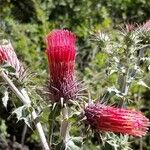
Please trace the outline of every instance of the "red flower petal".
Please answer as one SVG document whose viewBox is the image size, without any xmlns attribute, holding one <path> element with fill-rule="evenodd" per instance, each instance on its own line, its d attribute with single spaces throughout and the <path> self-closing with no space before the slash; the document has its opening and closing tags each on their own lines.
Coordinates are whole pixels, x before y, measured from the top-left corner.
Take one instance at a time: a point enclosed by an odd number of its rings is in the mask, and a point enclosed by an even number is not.
<svg viewBox="0 0 150 150">
<path fill-rule="evenodd" d="M 46 39 L 47 47 L 46 53 L 47 53 L 49 65 L 50 79 L 50 83 L 49 90 L 50 88 L 51 99 L 54 101 L 60 101 L 60 98 L 63 97 L 65 101 L 69 101 L 67 100 L 72 99 L 75 97 L 77 91 L 75 79 L 74 74 L 75 61 L 76 53 L 75 43 L 76 39 L 74 34 L 71 32 L 67 30 L 53 30 L 53 31 L 49 33 Z"/>
<path fill-rule="evenodd" d="M 141 136 L 145 135 L 148 130 L 148 127 L 150 124 L 149 120 L 140 112 L 121 108 L 118 108 L 107 106 L 100 104 L 92 104 L 85 108 L 85 115 L 87 118 L 88 123 L 90 124 L 92 128 L 98 131 L 111 131 L 113 132 L 127 134 L 140 137 Z"/>
<path fill-rule="evenodd" d="M 22 65 L 19 61 L 15 52 L 10 42 L 5 43 L 7 44 L 1 44 L 0 47 L 0 63 L 4 63 L 4 61 L 5 61 L 15 69 L 16 69 L 16 73 L 20 73 L 19 74 L 23 73 L 24 69 Z"/>
</svg>

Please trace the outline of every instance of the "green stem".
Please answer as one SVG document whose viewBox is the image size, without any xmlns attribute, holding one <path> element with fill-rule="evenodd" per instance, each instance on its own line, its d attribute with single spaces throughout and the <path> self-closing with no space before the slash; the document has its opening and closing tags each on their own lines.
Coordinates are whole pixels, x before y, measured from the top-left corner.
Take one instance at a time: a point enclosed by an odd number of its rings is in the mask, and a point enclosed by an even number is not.
<svg viewBox="0 0 150 150">
<path fill-rule="evenodd" d="M 130 69 L 128 67 L 127 70 L 124 76 L 123 77 L 122 83 L 120 85 L 121 92 L 126 96 L 128 92 L 130 86 L 132 82 L 132 81 L 129 83 L 127 83 L 128 78 L 130 77 L 135 78 L 137 74 L 137 70 L 136 69 L 132 69 L 131 74 L 130 72 L 130 76 L 129 73 Z M 140 65 L 141 60 L 140 60 L 143 56 L 144 58 L 144 52 L 145 52 L 142 48 L 139 52 L 139 54 L 138 59 L 136 63 L 137 67 L 141 66 Z M 125 102 L 125 98 L 124 98 L 122 99 L 121 99 L 119 103 L 119 107 L 123 107 Z"/>
<path fill-rule="evenodd" d="M 106 92 L 100 100 L 102 100 L 99 102 L 103 103 L 107 103 L 108 100 L 113 96 L 114 96 L 114 93 L 111 92 L 111 93 L 108 91 L 106 91 Z"/>
<path fill-rule="evenodd" d="M 120 76 L 119 79 L 120 77 L 122 81 L 120 83 L 120 90 L 123 95 L 126 96 L 128 92 L 129 86 L 127 85 L 127 81 L 128 77 L 127 73 L 125 74 Z M 125 98 L 123 97 L 119 102 L 118 107 L 121 107 L 119 108 L 124 107 L 126 106 L 124 106 L 125 104 Z"/>
<path fill-rule="evenodd" d="M 68 114 L 68 110 L 67 105 L 64 105 L 62 109 L 62 113 L 63 119 L 61 124 L 60 133 L 61 137 L 65 144 L 68 140 L 69 136 L 69 127 Z"/>
<path fill-rule="evenodd" d="M 58 111 L 58 107 L 57 103 L 55 107 L 54 105 L 56 104 L 53 104 L 51 111 L 49 115 L 49 143 L 51 147 L 53 143 L 53 135 L 54 125 L 56 117 L 56 112 Z"/>
</svg>

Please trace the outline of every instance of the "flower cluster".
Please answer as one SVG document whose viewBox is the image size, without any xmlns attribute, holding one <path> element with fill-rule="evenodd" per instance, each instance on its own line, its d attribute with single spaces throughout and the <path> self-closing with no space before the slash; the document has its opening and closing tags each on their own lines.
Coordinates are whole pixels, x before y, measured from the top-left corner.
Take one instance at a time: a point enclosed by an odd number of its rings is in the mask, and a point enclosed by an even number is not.
<svg viewBox="0 0 150 150">
<path fill-rule="evenodd" d="M 73 99 L 76 97 L 77 89 L 77 85 L 75 79 L 74 71 L 75 65 L 76 51 L 75 44 L 76 38 L 74 34 L 67 30 L 54 30 L 48 34 L 46 39 L 47 47 L 46 54 L 47 52 L 49 66 L 50 78 L 50 83 L 49 87 L 50 95 L 51 100 L 57 102 L 62 98 L 65 100 L 63 101 L 70 101 L 68 100 Z"/>
<path fill-rule="evenodd" d="M 120 133 L 127 134 L 139 137 L 144 136 L 148 130 L 148 127 L 150 124 L 149 120 L 140 112 L 138 111 L 130 110 L 121 108 L 117 108 L 108 106 L 106 106 L 102 104 L 96 103 L 98 104 L 92 104 L 86 107 L 85 110 L 85 115 L 87 119 L 87 121 L 91 127 L 93 129 L 97 131 L 111 131 L 116 133 Z"/>
<path fill-rule="evenodd" d="M 16 54 L 10 42 L 6 40 L 3 40 L 1 45 L 0 43 L 0 64 L 4 63 L 5 62 L 11 66 L 16 70 L 16 72 L 18 75 L 23 73 L 24 71 L 24 69 L 22 65 L 18 59 Z"/>
</svg>

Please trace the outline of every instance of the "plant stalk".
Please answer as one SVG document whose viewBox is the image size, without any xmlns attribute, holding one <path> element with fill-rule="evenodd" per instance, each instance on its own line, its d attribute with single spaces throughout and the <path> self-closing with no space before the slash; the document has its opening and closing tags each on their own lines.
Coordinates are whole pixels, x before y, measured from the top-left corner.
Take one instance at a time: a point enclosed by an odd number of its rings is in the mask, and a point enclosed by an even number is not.
<svg viewBox="0 0 150 150">
<path fill-rule="evenodd" d="M 21 145 L 24 146 L 24 142 L 27 130 L 27 125 L 25 123 L 23 130 L 21 140 Z"/>
<path fill-rule="evenodd" d="M 65 143 L 68 141 L 69 137 L 69 129 L 68 114 L 68 110 L 67 105 L 64 105 L 62 109 L 62 113 L 63 119 L 61 125 L 60 134 L 63 141 Z"/>
<path fill-rule="evenodd" d="M 31 106 L 29 105 L 31 105 L 31 101 L 27 94 L 27 91 L 26 93 L 25 89 L 20 92 L 17 88 L 9 78 L 2 70 L 0 73 L 0 75 L 7 83 L 10 87 L 11 89 L 17 96 L 22 102 L 23 104 Z M 39 134 L 44 150 L 50 150 L 50 149 L 47 142 L 42 126 L 40 122 L 39 121 L 34 123 L 36 124 L 35 125 Z M 32 114 L 31 114 L 34 120 L 37 118 L 37 114 L 33 108 Z"/>
<path fill-rule="evenodd" d="M 51 146 L 53 143 L 53 135 L 54 125 L 56 117 L 56 114 L 58 110 L 58 106 L 56 103 L 55 107 L 53 104 L 54 108 L 53 106 L 52 109 L 49 111 L 51 111 L 49 115 L 49 145 Z"/>
</svg>

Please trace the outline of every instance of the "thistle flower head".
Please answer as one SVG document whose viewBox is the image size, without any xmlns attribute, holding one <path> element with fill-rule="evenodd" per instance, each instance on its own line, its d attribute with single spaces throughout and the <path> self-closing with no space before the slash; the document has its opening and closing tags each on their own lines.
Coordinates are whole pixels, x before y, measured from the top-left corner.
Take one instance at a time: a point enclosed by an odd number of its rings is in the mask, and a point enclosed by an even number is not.
<svg viewBox="0 0 150 150">
<path fill-rule="evenodd" d="M 50 83 L 49 87 L 50 93 L 50 98 L 54 101 L 60 101 L 60 98 L 64 98 L 64 101 L 68 101 L 70 99 L 74 99 L 76 95 L 77 90 L 75 78 L 74 73 L 75 62 L 76 52 L 75 43 L 76 39 L 74 34 L 71 32 L 67 30 L 54 30 L 48 34 L 46 39 L 47 47 L 46 51 L 48 58 L 49 67 L 50 77 Z"/>
<path fill-rule="evenodd" d="M 3 40 L 0 45 L 0 64 L 4 63 L 5 62 L 7 63 L 15 69 L 17 74 L 18 74 L 18 75 L 23 73 L 24 71 L 24 69 L 22 65 L 18 59 L 16 54 L 10 42 L 6 40 Z"/>
<path fill-rule="evenodd" d="M 149 120 L 140 112 L 121 108 L 117 108 L 103 105 L 104 104 L 91 104 L 85 108 L 85 116 L 87 117 L 87 121 L 91 127 L 93 129 L 97 131 L 111 131 L 111 132 L 127 134 L 139 137 L 144 136 L 148 130 L 148 127 L 150 124 Z"/>
</svg>

